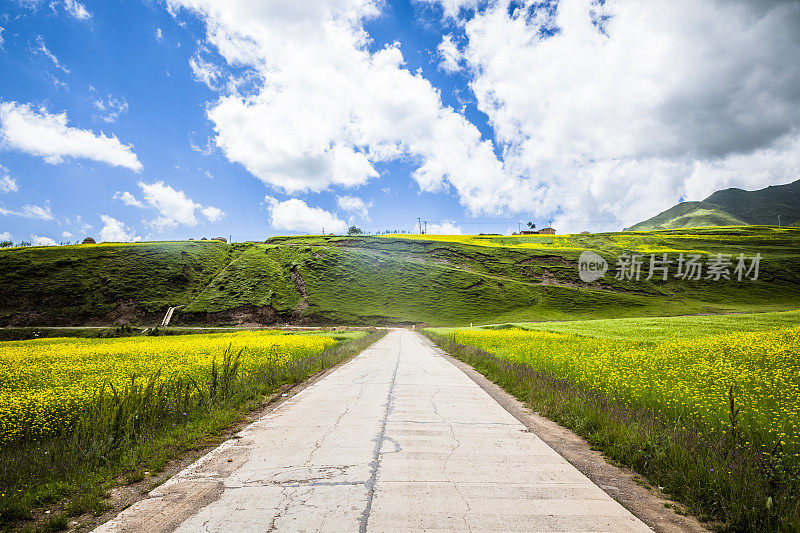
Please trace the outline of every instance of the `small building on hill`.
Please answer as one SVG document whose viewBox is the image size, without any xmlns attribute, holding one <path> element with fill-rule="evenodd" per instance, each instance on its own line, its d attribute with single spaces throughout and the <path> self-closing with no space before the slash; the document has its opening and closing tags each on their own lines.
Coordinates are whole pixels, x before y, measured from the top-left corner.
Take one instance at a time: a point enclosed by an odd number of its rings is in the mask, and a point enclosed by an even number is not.
<svg viewBox="0 0 800 533">
<path fill-rule="evenodd" d="M 91 237 L 86 237 L 82 242 L 82 244 L 97 244 L 97 242 Z"/>
<path fill-rule="evenodd" d="M 518 233 L 513 233 L 513 235 L 521 235 L 523 236 L 528 235 L 532 235 L 543 234 L 552 235 L 556 234 L 556 230 L 550 227 L 549 227 L 538 230 L 523 230 Z"/>
</svg>

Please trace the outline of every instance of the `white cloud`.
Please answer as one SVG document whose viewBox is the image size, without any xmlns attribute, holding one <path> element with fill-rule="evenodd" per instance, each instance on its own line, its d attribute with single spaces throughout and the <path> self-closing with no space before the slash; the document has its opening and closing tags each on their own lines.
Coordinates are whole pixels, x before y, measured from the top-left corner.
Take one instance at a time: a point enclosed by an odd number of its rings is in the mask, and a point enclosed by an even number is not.
<svg viewBox="0 0 800 533">
<path fill-rule="evenodd" d="M 119 199 L 127 206 L 142 208 L 145 208 L 145 205 L 138 200 L 133 194 L 127 191 L 122 192 L 116 191 L 112 199 Z"/>
<path fill-rule="evenodd" d="M 162 218 L 174 222 L 174 224 L 181 224 L 193 226 L 198 223 L 195 213 L 196 209 L 202 208 L 202 205 L 196 203 L 191 199 L 182 191 L 178 191 L 160 181 L 150 184 L 143 182 L 139 182 L 138 185 L 142 190 L 146 202 L 160 213 Z M 160 224 L 164 224 L 165 220 L 161 220 Z"/>
<path fill-rule="evenodd" d="M 476 8 L 481 5 L 487 3 L 487 0 L 414 0 L 419 3 L 439 5 L 442 9 L 444 14 L 447 18 L 457 19 L 463 10 L 468 10 Z"/>
<path fill-rule="evenodd" d="M 34 235 L 32 235 L 32 244 L 35 246 L 56 246 L 59 244 L 55 240 L 49 237 Z"/>
<path fill-rule="evenodd" d="M 85 5 L 75 0 L 50 0 L 49 7 L 53 13 L 57 13 L 59 9 L 63 9 L 68 15 L 79 20 L 85 21 L 91 18 L 92 14 L 86 9 Z M 22 7 L 34 10 L 38 9 L 44 2 L 44 0 L 16 0 L 16 3 Z"/>
<path fill-rule="evenodd" d="M 181 5 L 199 15 L 207 25 L 207 42 L 199 47 L 215 49 L 237 72 L 246 71 L 246 76 L 226 82 L 217 101 L 208 106 L 208 118 L 214 123 L 216 144 L 231 161 L 240 163 L 251 173 L 272 187 L 288 192 L 325 190 L 332 186 L 353 187 L 379 177 L 375 165 L 403 157 L 420 165 L 413 176 L 424 191 L 445 190 L 449 181 L 473 211 L 485 208 L 481 199 L 488 184 L 501 178 L 503 167 L 494 154 L 492 143 L 483 140 L 478 129 L 460 114 L 442 104 L 438 90 L 420 74 L 407 70 L 398 42 L 371 53 L 369 37 L 364 28 L 365 21 L 379 14 L 379 0 L 311 0 L 307 2 L 252 2 L 248 0 L 168 0 L 173 14 Z M 219 86 L 219 65 L 213 68 L 194 60 L 191 64 L 197 78 L 212 86 Z"/>
<path fill-rule="evenodd" d="M 43 55 L 52 62 L 55 67 L 65 73 L 70 73 L 71 71 L 61 63 L 57 57 L 48 49 L 42 36 L 38 35 L 36 39 L 36 47 L 32 49 L 34 53 Z"/>
<path fill-rule="evenodd" d="M 29 204 L 24 206 L 18 211 L 17 211 L 0 208 L 0 215 L 10 216 L 19 216 L 24 218 L 35 219 L 46 221 L 54 220 L 55 218 L 51 211 L 50 206 L 46 204 L 44 207 L 37 205 Z"/>
<path fill-rule="evenodd" d="M 6 30 L 2 27 L 0 27 L 0 47 L 1 49 L 5 41 L 3 37 L 3 32 Z"/>
<path fill-rule="evenodd" d="M 222 76 L 222 71 L 219 67 L 197 55 L 194 55 L 190 60 L 190 64 L 195 80 L 203 83 L 211 89 L 216 90 L 220 88 L 220 86 L 218 82 Z"/>
<path fill-rule="evenodd" d="M 63 231 L 62 233 L 62 237 L 68 239 L 69 239 L 75 236 L 74 235 L 68 231 Z"/>
<path fill-rule="evenodd" d="M 346 196 L 337 196 L 337 204 L 339 208 L 347 212 L 355 214 L 365 220 L 369 220 L 369 209 L 373 206 L 372 202 L 366 203 L 360 198 L 353 196 Z"/>
<path fill-rule="evenodd" d="M 44 207 L 36 205 L 24 205 L 19 215 L 25 218 L 37 219 L 45 221 L 55 220 L 55 218 L 50 209 L 50 205 L 45 205 Z"/>
<path fill-rule="evenodd" d="M 561 0 L 554 15 L 542 3 L 495 0 L 488 7 L 462 19 L 466 40 L 462 52 L 479 109 L 486 114 L 505 157 L 503 177 L 488 173 L 486 188 L 463 189 L 461 177 L 450 178 L 467 205 L 530 212 L 544 217 L 560 211 L 555 221 L 558 230 L 613 229 L 640 220 L 676 202 L 682 196 L 697 200 L 716 189 L 733 186 L 752 188 L 794 180 L 800 173 L 800 91 L 800 6 L 795 2 L 755 2 L 744 0 L 652 0 L 645 2 L 607 1 L 603 6 L 592 0 Z M 445 11 L 452 14 L 462 2 L 445 2 Z M 487 195 L 484 203 L 473 198 L 478 191 Z"/>
<path fill-rule="evenodd" d="M 101 219 L 103 223 L 103 227 L 100 232 L 100 240 L 103 242 L 136 242 L 141 241 L 141 237 L 135 235 L 135 233 L 127 228 L 124 223 L 108 215 L 102 215 Z"/>
<path fill-rule="evenodd" d="M 63 162 L 65 158 L 80 158 L 93 160 L 130 169 L 137 172 L 143 168 L 130 145 L 124 145 L 114 136 L 108 137 L 102 133 L 97 135 L 90 131 L 68 126 L 66 112 L 59 114 L 50 114 L 44 109 L 35 110 L 28 104 L 22 104 L 15 102 L 0 102 L 0 146 L 19 150 L 43 158 L 47 163 L 54 164 Z"/>
<path fill-rule="evenodd" d="M 442 235 L 462 235 L 463 231 L 460 227 L 451 221 L 445 219 L 445 221 L 428 225 L 427 230 L 427 234 Z"/>
<path fill-rule="evenodd" d="M 122 200 L 126 205 L 138 207 L 149 207 L 156 210 L 160 215 L 149 223 L 160 232 L 179 225 L 195 226 L 199 223 L 196 213 L 198 209 L 209 222 L 216 222 L 222 219 L 225 215 L 224 211 L 212 206 L 204 206 L 194 201 L 183 192 L 174 189 L 162 181 L 157 181 L 153 183 L 147 183 L 139 181 L 138 185 L 142 191 L 144 202 L 139 201 L 130 192 L 115 193 L 114 198 Z"/>
<path fill-rule="evenodd" d="M 211 222 L 216 222 L 222 219 L 226 215 L 223 211 L 215 207 L 209 206 L 202 209 L 201 211 L 206 218 Z"/>
<path fill-rule="evenodd" d="M 60 4 L 67 13 L 78 20 L 86 20 L 92 17 L 91 13 L 85 8 L 85 6 L 76 0 L 61 0 L 60 2 L 56 1 L 52 1 L 50 4 L 51 9 L 55 10 L 55 6 Z"/>
<path fill-rule="evenodd" d="M 453 40 L 452 35 L 448 34 L 443 36 L 442 42 L 438 45 L 437 50 L 441 60 L 439 66 L 441 69 L 449 73 L 453 73 L 462 70 L 460 63 L 462 60 L 462 55 L 457 45 Z"/>
<path fill-rule="evenodd" d="M 320 208 L 310 207 L 302 200 L 293 198 L 282 202 L 268 195 L 265 199 L 270 217 L 270 222 L 273 228 L 293 232 L 306 232 L 319 235 L 324 229 L 324 233 L 344 233 L 347 229 L 347 224 L 335 215 Z"/>
<path fill-rule="evenodd" d="M 0 241 L 12 241 L 12 235 L 8 232 L 0 232 Z"/>
<path fill-rule="evenodd" d="M 16 181 L 9 173 L 7 169 L 0 165 L 0 193 L 9 193 L 16 192 L 20 189 Z"/>
<path fill-rule="evenodd" d="M 163 37 L 163 33 L 161 28 L 156 28 L 155 34 L 155 38 L 159 41 L 161 41 Z"/>
<path fill-rule="evenodd" d="M 120 115 L 127 113 L 129 107 L 125 98 L 116 98 L 109 94 L 106 99 L 99 99 L 94 102 L 94 106 L 100 113 L 100 119 L 106 122 L 114 122 L 118 119 Z"/>
</svg>

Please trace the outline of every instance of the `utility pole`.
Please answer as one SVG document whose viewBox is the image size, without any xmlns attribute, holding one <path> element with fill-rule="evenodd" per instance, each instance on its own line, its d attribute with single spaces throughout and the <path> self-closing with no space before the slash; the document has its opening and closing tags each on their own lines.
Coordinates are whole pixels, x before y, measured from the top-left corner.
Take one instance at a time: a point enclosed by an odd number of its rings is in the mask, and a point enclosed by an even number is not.
<svg viewBox="0 0 800 533">
<path fill-rule="evenodd" d="M 418 222 L 420 234 L 422 234 L 422 224 L 421 217 L 418 217 Z"/>
<path fill-rule="evenodd" d="M 778 228 L 781 229 L 781 215 L 777 215 L 778 219 Z"/>
<path fill-rule="evenodd" d="M 427 234 L 427 221 L 425 221 L 424 224 L 424 230 L 423 234 Z"/>
<path fill-rule="evenodd" d="M 324 225 L 322 228 L 322 235 L 324 236 L 325 234 Z"/>
<path fill-rule="evenodd" d="M 522 223 L 518 222 L 518 232 L 521 233 L 521 224 Z"/>
</svg>

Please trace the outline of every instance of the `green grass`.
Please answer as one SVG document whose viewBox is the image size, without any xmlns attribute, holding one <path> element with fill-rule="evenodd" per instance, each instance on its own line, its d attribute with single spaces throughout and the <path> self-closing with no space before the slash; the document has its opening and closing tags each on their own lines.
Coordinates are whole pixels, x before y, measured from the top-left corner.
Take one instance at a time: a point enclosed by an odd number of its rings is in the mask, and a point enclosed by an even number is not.
<svg viewBox="0 0 800 533">
<path fill-rule="evenodd" d="M 800 403 L 800 363 L 796 358 L 800 332 L 800 311 L 764 314 L 579 321 L 560 323 L 512 325 L 472 329 L 432 328 L 424 331 L 443 348 L 472 366 L 544 415 L 577 432 L 615 461 L 632 467 L 703 519 L 716 521 L 722 529 L 734 531 L 796 531 L 800 526 L 800 435 L 797 414 Z"/>
<path fill-rule="evenodd" d="M 748 225 L 747 221 L 727 212 L 721 207 L 705 202 L 683 202 L 643 222 L 633 225 L 629 229 L 633 231 L 656 230 L 678 228 L 693 228 L 713 226 L 731 226 Z"/>
<path fill-rule="evenodd" d="M 658 344 L 669 340 L 686 339 L 708 335 L 718 335 L 735 332 L 763 331 L 775 328 L 800 325 L 800 311 L 709 316 L 688 316 L 575 321 L 555 323 L 521 323 L 515 325 L 528 329 L 608 339 L 650 344 Z"/>
<path fill-rule="evenodd" d="M 508 322 L 790 310 L 800 306 L 800 228 L 778 230 L 770 227 L 730 227 L 726 228 L 549 236 L 436 238 L 432 236 L 360 237 L 309 236 L 272 238 L 265 244 L 236 244 L 180 242 L 0 250 L 0 325 L 40 326 L 112 324 L 157 325 L 168 307 L 180 305 L 172 324 L 232 325 L 236 324 L 379 325 L 422 323 L 434 325 L 463 325 Z M 760 279 L 756 282 L 621 282 L 608 275 L 602 283 L 587 285 L 578 280 L 576 261 L 582 250 L 593 250 L 613 263 L 619 253 L 678 253 L 763 255 Z"/>
<path fill-rule="evenodd" d="M 297 383 L 320 371 L 353 357 L 381 337 L 385 332 L 346 331 L 333 334 L 339 341 L 333 348 L 277 366 L 267 363 L 245 371 L 240 368 L 237 354 L 230 354 L 218 365 L 209 382 L 200 385 L 176 377 L 160 382 L 156 376 L 108 394 L 100 394 L 77 420 L 72 429 L 50 439 L 16 443 L 0 448 L 0 531 L 31 529 L 44 531 L 64 529 L 67 518 L 89 513 L 99 515 L 105 510 L 110 488 L 121 483 L 135 483 L 159 474 L 174 457 L 219 443 L 228 429 L 264 403 L 264 398 L 282 386 Z M 32 523 L 31 518 L 44 508 L 51 509 L 51 517 Z"/>
</svg>

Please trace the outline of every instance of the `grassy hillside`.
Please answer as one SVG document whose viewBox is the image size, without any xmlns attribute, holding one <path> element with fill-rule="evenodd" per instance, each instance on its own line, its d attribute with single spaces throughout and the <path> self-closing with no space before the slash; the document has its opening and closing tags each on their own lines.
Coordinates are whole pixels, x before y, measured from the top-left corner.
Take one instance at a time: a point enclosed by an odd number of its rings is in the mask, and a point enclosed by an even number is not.
<svg viewBox="0 0 800 533">
<path fill-rule="evenodd" d="M 712 204 L 705 202 L 682 202 L 648 220 L 632 226 L 629 230 L 639 231 L 681 228 L 691 228 L 715 226 L 732 226 L 747 225 L 748 222 L 733 215 Z"/>
<path fill-rule="evenodd" d="M 800 180 L 788 184 L 768 187 L 757 191 L 750 191 L 734 188 L 717 191 L 701 202 L 683 202 L 647 220 L 634 225 L 630 229 L 636 231 L 714 226 L 747 225 L 777 225 L 779 214 L 783 225 L 800 224 Z"/>
<path fill-rule="evenodd" d="M 683 231 L 634 232 L 582 235 L 503 237 L 439 237 L 433 236 L 343 237 L 326 236 L 276 237 L 263 244 L 237 244 L 182 242 L 10 249 L 0 251 L 0 325 L 75 325 L 128 323 L 155 326 L 169 306 L 182 306 L 172 319 L 175 325 L 206 324 L 394 324 L 426 322 L 435 326 L 584 318 L 607 318 L 792 309 L 800 305 L 800 230 L 762 227 Z M 586 285 L 578 279 L 577 258 L 586 249 L 602 254 L 613 266 L 619 253 L 669 253 L 674 260 L 678 253 L 762 255 L 761 276 L 757 282 L 662 281 L 618 281 L 610 274 L 602 281 Z"/>
</svg>

